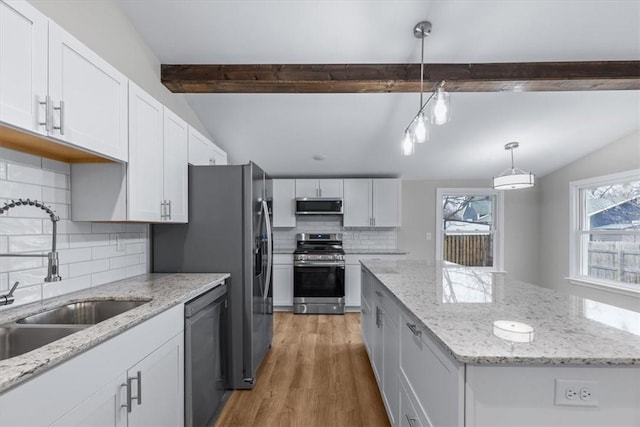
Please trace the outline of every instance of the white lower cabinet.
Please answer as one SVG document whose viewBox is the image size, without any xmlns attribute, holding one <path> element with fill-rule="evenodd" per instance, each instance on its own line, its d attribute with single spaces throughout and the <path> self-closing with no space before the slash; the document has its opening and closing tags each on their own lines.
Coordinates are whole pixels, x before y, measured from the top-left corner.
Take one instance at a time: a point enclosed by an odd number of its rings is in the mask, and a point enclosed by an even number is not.
<svg viewBox="0 0 640 427">
<path fill-rule="evenodd" d="M 89 425 L 112 426 L 181 426 L 184 422 L 184 398 L 183 305 L 178 305 L 87 351 L 0 395 L 0 426 L 84 426 Z M 38 410 L 33 410 L 35 401 Z M 128 391 L 131 396 L 129 407 Z"/>
<path fill-rule="evenodd" d="M 359 263 L 356 264 L 346 264 L 345 269 L 345 298 L 347 307 L 361 307 L 361 268 Z"/>
<path fill-rule="evenodd" d="M 293 255 L 287 254 L 274 254 L 273 273 L 273 303 L 274 307 L 284 307 L 291 308 L 293 304 Z"/>
<path fill-rule="evenodd" d="M 428 336 L 428 332 L 421 329 L 420 324 L 404 311 L 400 317 L 399 344 L 400 353 L 399 362 L 399 371 L 419 405 L 416 410 L 423 412 L 426 425 L 433 426 L 464 426 L 464 365 L 455 362 L 441 350 L 439 344 L 435 343 L 432 338 Z"/>
<path fill-rule="evenodd" d="M 410 316 L 368 270 L 362 268 L 362 334 L 369 353 L 370 359 L 390 422 L 394 426 L 462 426 L 464 422 L 464 366 L 453 362 L 438 347 L 417 325 Z M 368 314 L 369 301 L 372 301 L 372 314 Z"/>
<path fill-rule="evenodd" d="M 179 372 L 182 366 L 183 342 L 183 335 L 179 334 L 168 342 L 102 388 L 85 401 L 52 424 L 54 426 L 85 426 L 90 425 L 113 426 L 177 426 L 183 423 L 183 406 L 176 404 L 182 397 L 183 377 Z"/>
</svg>

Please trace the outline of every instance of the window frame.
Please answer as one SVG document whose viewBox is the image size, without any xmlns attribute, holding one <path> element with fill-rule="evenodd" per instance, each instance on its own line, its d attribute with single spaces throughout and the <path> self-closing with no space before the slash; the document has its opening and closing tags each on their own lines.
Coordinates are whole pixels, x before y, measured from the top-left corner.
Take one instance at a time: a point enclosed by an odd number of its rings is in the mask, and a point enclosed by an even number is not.
<svg viewBox="0 0 640 427">
<path fill-rule="evenodd" d="M 443 262 L 443 244 L 445 231 L 442 228 L 443 215 L 442 196 L 478 196 L 489 195 L 495 197 L 495 203 L 493 215 L 493 230 L 489 233 L 493 233 L 493 266 L 489 267 L 471 267 L 485 270 L 498 271 L 504 271 L 504 198 L 503 191 L 487 188 L 472 187 L 474 188 L 436 188 L 436 248 L 435 259 L 439 262 Z M 464 232 L 454 233 L 449 234 L 469 234 Z"/>
<path fill-rule="evenodd" d="M 566 279 L 572 284 L 589 287 L 611 292 L 640 297 L 640 286 L 612 280 L 600 279 L 582 275 L 582 267 L 584 262 L 589 262 L 586 258 L 588 254 L 584 253 L 581 241 L 585 235 L 595 234 L 582 226 L 586 221 L 585 200 L 582 190 L 595 187 L 622 183 L 636 180 L 640 180 L 640 168 L 632 170 L 568 182 L 569 184 L 570 221 L 569 234 L 569 275 Z M 596 234 L 617 234 L 640 235 L 640 231 L 611 231 L 603 230 Z"/>
</svg>

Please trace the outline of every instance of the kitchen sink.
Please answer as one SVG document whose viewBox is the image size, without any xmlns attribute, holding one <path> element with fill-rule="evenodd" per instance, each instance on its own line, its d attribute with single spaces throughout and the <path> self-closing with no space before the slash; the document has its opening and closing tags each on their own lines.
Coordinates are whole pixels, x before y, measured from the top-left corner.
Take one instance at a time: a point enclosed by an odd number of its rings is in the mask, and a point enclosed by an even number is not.
<svg viewBox="0 0 640 427">
<path fill-rule="evenodd" d="M 69 326 L 59 327 L 33 327 L 9 324 L 0 326 L 0 360 L 11 358 L 26 353 L 83 329 L 85 327 L 73 327 Z"/>
<path fill-rule="evenodd" d="M 17 321 L 18 324 L 51 325 L 93 325 L 149 302 L 151 300 L 93 300 L 91 301 L 83 301 L 72 303 L 43 312 L 26 317 Z"/>
</svg>

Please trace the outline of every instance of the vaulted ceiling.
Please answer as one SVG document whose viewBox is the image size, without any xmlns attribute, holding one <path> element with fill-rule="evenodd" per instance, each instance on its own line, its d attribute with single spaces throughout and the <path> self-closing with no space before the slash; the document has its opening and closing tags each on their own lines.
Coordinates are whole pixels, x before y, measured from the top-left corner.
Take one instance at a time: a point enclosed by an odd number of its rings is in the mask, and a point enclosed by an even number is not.
<svg viewBox="0 0 640 427">
<path fill-rule="evenodd" d="M 505 1 L 482 0 L 364 1 L 261 1 L 119 0 L 132 22 L 163 64 L 300 64 L 419 63 L 421 42 L 413 36 L 413 26 L 424 19 L 433 23 L 433 32 L 425 41 L 425 63 L 458 63 L 640 60 L 640 1 L 531 0 Z M 226 150 L 234 164 L 254 160 L 273 176 L 312 175 L 387 175 L 427 179 L 450 178 L 483 179 L 499 173 L 510 164 L 504 144 L 513 140 L 521 143 L 515 154 L 516 165 L 541 176 L 640 128 L 640 91 L 452 93 L 452 121 L 432 129 L 430 142 L 418 146 L 413 158 L 400 155 L 401 134 L 419 107 L 419 93 L 333 94 L 191 94 L 186 97 L 217 144 Z M 313 159 L 314 154 L 326 157 L 322 162 Z"/>
</svg>

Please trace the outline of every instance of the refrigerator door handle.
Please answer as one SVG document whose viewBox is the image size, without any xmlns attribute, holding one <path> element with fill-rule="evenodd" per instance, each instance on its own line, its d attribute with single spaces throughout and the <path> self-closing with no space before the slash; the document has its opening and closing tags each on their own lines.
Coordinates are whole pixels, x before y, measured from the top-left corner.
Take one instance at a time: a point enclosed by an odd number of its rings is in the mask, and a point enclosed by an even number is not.
<svg viewBox="0 0 640 427">
<path fill-rule="evenodd" d="M 265 223 L 267 235 L 267 268 L 265 284 L 265 291 L 263 297 L 265 301 L 268 297 L 269 289 L 271 285 L 271 274 L 273 257 L 272 240 L 272 233 L 267 203 L 264 199 L 262 202 L 263 216 Z"/>
</svg>

